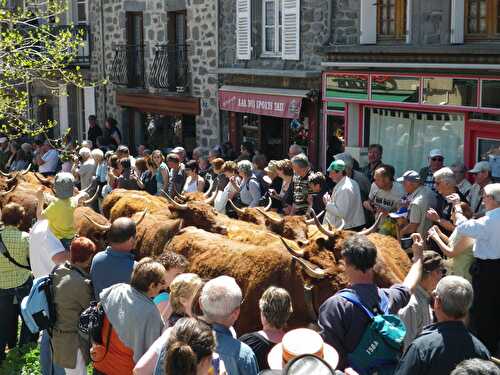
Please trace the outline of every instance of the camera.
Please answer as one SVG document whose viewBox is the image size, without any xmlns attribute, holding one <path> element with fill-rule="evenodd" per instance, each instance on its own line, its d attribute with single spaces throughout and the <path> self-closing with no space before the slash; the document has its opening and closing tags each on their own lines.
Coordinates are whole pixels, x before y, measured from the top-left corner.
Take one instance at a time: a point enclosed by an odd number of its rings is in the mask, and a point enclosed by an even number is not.
<svg viewBox="0 0 500 375">
<path fill-rule="evenodd" d="M 404 237 L 406 238 L 401 238 L 400 243 L 401 241 L 401 247 L 406 250 L 406 249 L 410 248 L 413 244 L 413 239 L 410 237 Z"/>
</svg>

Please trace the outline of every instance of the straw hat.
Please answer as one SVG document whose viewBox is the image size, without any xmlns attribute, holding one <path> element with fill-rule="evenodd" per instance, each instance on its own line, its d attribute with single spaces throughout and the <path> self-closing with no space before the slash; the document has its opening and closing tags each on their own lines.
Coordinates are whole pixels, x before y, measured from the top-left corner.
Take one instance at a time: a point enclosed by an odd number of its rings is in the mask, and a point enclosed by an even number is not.
<svg viewBox="0 0 500 375">
<path fill-rule="evenodd" d="M 271 369 L 282 369 L 288 362 L 294 358 L 304 354 L 312 354 L 324 360 L 333 368 L 337 367 L 339 360 L 339 356 L 336 350 L 330 345 L 325 343 L 319 334 L 311 329 L 304 328 L 300 328 L 288 332 L 284 336 L 282 342 L 274 346 L 268 355 L 268 364 Z"/>
</svg>

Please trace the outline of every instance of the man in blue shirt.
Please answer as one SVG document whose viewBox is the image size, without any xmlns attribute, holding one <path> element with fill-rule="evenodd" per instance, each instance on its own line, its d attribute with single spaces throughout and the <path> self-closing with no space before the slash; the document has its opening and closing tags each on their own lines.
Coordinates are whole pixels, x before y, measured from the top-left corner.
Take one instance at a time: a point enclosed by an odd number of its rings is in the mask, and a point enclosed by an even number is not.
<svg viewBox="0 0 500 375">
<path fill-rule="evenodd" d="M 136 230 L 136 226 L 134 221 L 128 218 L 119 218 L 113 222 L 108 233 L 108 239 L 110 246 L 104 251 L 97 254 L 93 259 L 90 272 L 96 298 L 99 299 L 99 295 L 103 289 L 119 283 L 130 283 L 131 274 L 135 263 L 134 256 L 131 252 L 134 246 Z"/>
<path fill-rule="evenodd" d="M 242 292 L 233 277 L 221 276 L 208 281 L 203 288 L 199 302 L 205 318 L 211 324 L 216 337 L 217 344 L 216 351 L 224 363 L 227 373 L 231 375 L 257 375 L 259 371 L 255 354 L 249 346 L 235 338 L 233 334 L 234 330 L 231 326 L 238 320 L 242 298 Z"/>
</svg>

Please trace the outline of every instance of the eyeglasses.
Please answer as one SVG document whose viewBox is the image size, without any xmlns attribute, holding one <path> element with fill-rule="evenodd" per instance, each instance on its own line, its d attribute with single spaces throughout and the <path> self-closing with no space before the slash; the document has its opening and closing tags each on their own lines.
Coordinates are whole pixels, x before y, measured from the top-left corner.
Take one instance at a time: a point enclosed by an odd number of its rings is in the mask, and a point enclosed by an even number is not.
<svg viewBox="0 0 500 375">
<path fill-rule="evenodd" d="M 441 162 L 445 159 L 442 157 L 434 157 L 430 159 L 432 160 L 430 161 L 441 161 Z"/>
</svg>

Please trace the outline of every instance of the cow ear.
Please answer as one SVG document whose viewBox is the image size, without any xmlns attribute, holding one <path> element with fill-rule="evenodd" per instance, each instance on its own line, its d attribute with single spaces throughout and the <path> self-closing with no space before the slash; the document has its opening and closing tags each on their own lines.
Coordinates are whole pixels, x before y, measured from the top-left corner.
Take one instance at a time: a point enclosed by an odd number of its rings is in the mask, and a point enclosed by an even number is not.
<svg viewBox="0 0 500 375">
<path fill-rule="evenodd" d="M 324 248 L 326 244 L 326 239 L 321 237 L 320 237 L 316 239 L 316 243 L 318 246 L 318 248 Z"/>
</svg>

